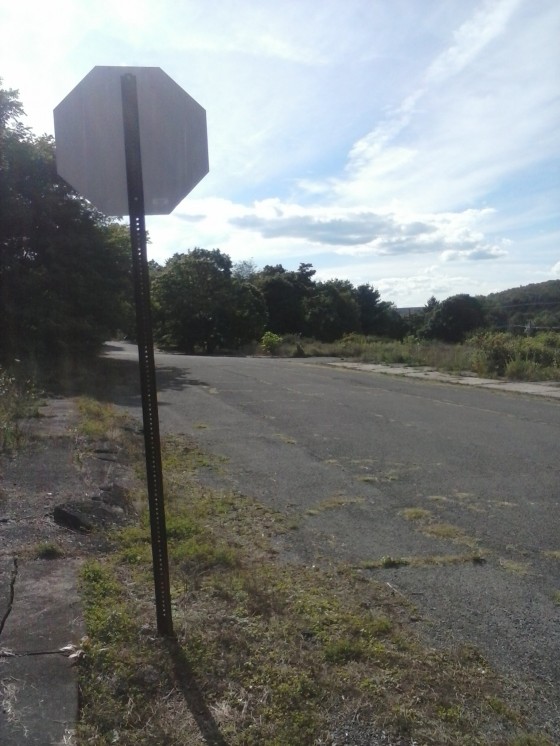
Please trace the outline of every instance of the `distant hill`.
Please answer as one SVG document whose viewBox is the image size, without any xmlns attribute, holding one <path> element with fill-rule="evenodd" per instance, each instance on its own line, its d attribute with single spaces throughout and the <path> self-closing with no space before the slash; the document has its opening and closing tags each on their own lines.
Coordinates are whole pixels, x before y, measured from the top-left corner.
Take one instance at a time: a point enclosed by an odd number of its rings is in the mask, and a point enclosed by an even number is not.
<svg viewBox="0 0 560 746">
<path fill-rule="evenodd" d="M 526 285 L 483 296 L 479 296 L 487 308 L 491 326 L 502 327 L 525 327 L 529 326 L 539 329 L 560 329 L 560 280 L 552 280 L 544 282 Z"/>
</svg>

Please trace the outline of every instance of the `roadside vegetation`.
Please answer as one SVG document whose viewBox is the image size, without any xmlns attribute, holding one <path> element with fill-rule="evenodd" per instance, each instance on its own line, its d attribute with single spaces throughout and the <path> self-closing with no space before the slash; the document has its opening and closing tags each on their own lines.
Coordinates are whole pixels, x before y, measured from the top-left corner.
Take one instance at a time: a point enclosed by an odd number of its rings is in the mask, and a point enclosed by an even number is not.
<svg viewBox="0 0 560 746">
<path fill-rule="evenodd" d="M 396 364 L 414 367 L 427 367 L 452 373 L 470 374 L 491 378 L 504 378 L 510 380 L 530 380 L 535 381 L 560 380 L 560 334 L 556 332 L 539 332 L 532 336 L 523 336 L 505 332 L 482 331 L 469 337 L 462 343 L 451 344 L 435 340 L 424 340 L 409 334 L 401 341 L 357 334 L 350 334 L 330 344 L 294 335 L 288 335 L 275 339 L 273 352 L 269 348 L 268 340 L 263 339 L 261 346 L 265 351 L 277 356 L 292 357 L 308 356 L 331 357 L 378 364 Z"/>
<path fill-rule="evenodd" d="M 0 366 L 0 453 L 15 450 L 20 446 L 24 438 L 24 430 L 21 423 L 26 418 L 37 414 L 37 393 L 31 381 L 7 370 Z"/>
<path fill-rule="evenodd" d="M 462 647 L 448 652 L 428 648 L 413 631 L 414 608 L 383 581 L 382 568 L 397 566 L 384 558 L 370 568 L 355 568 L 319 560 L 312 566 L 285 559 L 294 522 L 246 496 L 206 487 L 201 473 L 222 468 L 224 463 L 206 457 L 191 440 L 177 436 L 164 440 L 163 455 L 167 509 L 167 526 L 175 639 L 162 639 L 156 634 L 149 519 L 143 507 L 136 522 L 111 534 L 109 553 L 96 555 L 84 563 L 81 582 L 87 632 L 79 665 L 82 709 L 78 737 L 83 744 L 216 744 L 220 746 L 322 746 L 346 741 L 445 745 L 546 746 L 552 744 L 545 734 L 532 731 L 522 704 L 511 697 L 515 690 L 499 678 L 474 648 Z M 81 407 L 81 433 L 90 431 L 90 419 L 100 419 L 94 404 Z M 103 420 L 114 436 L 117 426 L 113 410 L 103 405 Z M 143 502 L 141 494 L 132 497 L 138 505 Z"/>
</svg>

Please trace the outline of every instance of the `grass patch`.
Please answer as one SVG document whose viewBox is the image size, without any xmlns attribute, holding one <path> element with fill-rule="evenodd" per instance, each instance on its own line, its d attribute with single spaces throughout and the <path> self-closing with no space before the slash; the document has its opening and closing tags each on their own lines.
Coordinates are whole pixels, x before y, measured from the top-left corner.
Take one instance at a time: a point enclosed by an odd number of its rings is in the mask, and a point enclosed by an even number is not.
<svg viewBox="0 0 560 746">
<path fill-rule="evenodd" d="M 522 576 L 528 575 L 530 571 L 530 567 L 528 563 L 524 563 L 508 559 L 500 558 L 498 564 L 504 569 L 512 573 L 517 575 Z"/>
<path fill-rule="evenodd" d="M 50 560 L 59 559 L 65 556 L 64 550 L 55 543 L 53 542 L 43 542 L 38 544 L 33 554 L 36 559 Z"/>
<path fill-rule="evenodd" d="M 403 516 L 407 520 L 411 521 L 426 520 L 430 518 L 432 514 L 429 510 L 417 507 L 409 507 L 411 508 L 406 508 L 399 511 L 399 515 Z"/>
<path fill-rule="evenodd" d="M 77 400 L 77 408 L 79 416 L 78 429 L 81 435 L 88 439 L 93 441 L 106 440 L 114 440 L 119 438 L 121 434 L 122 415 L 112 406 L 109 404 L 102 403 L 93 398 L 82 396 Z"/>
<path fill-rule="evenodd" d="M 430 341 L 421 341 L 411 336 L 402 341 L 371 337 L 358 334 L 350 334 L 330 344 L 311 339 L 296 339 L 286 335 L 277 350 L 276 354 L 287 357 L 293 357 L 298 345 L 303 351 L 305 356 L 323 356 L 357 360 L 363 362 L 382 364 L 402 364 L 412 366 L 425 366 L 448 371 L 457 372 L 471 369 L 476 351 L 474 347 L 469 345 L 453 345 Z"/>
<path fill-rule="evenodd" d="M 288 444 L 295 444 L 298 442 L 293 438 L 291 437 L 281 433 L 276 433 L 275 432 L 274 437 L 283 443 Z"/>
<path fill-rule="evenodd" d="M 552 559 L 560 560 L 560 550 L 547 550 L 543 552 L 543 553 L 545 557 Z"/>
<path fill-rule="evenodd" d="M 522 733 L 523 724 L 491 704 L 504 698 L 504 686 L 479 656 L 461 649 L 448 653 L 426 648 L 402 622 L 404 599 L 397 598 L 388 587 L 345 565 L 306 566 L 278 560 L 278 548 L 290 521 L 243 495 L 207 489 L 193 477 L 200 466 L 191 443 L 176 437 L 165 444 L 167 495 L 167 525 L 175 640 L 166 641 L 156 637 L 148 519 L 144 514 L 137 523 L 113 534 L 114 552 L 98 561 L 86 563 L 82 573 L 82 595 L 88 636 L 79 666 L 82 712 L 78 735 L 81 743 L 134 745 L 165 744 L 172 746 L 211 743 L 221 746 L 307 746 L 340 743 L 348 724 L 353 724 L 372 740 L 405 738 L 410 742 L 472 746 L 509 744 Z M 337 508 L 339 497 L 324 501 L 323 509 Z M 385 557 L 382 566 L 397 566 L 405 561 Z"/>
<path fill-rule="evenodd" d="M 431 523 L 422 526 L 420 530 L 426 535 L 435 538 L 450 540 L 454 542 L 464 544 L 468 546 L 472 546 L 476 545 L 476 540 L 473 538 L 468 536 L 460 527 L 447 523 Z"/>
<path fill-rule="evenodd" d="M 427 536 L 440 539 L 448 540 L 474 548 L 477 544 L 476 539 L 470 537 L 459 527 L 448 523 L 432 522 L 432 512 L 426 509 L 418 507 L 411 507 L 400 510 L 399 514 L 407 520 L 418 522 L 418 530 Z M 435 496 L 437 502 L 442 498 Z"/>
</svg>

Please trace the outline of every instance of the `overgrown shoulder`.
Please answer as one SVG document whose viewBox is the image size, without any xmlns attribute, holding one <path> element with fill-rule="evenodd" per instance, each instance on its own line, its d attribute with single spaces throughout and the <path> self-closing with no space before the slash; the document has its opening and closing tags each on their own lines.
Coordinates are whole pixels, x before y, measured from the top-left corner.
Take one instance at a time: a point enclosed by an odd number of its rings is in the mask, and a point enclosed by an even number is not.
<svg viewBox="0 0 560 746">
<path fill-rule="evenodd" d="M 82 579 L 89 637 L 81 671 L 84 708 L 80 734 L 91 743 L 105 743 L 110 737 L 124 744 L 169 743 L 293 746 L 340 743 L 405 745 L 424 744 L 551 744 L 546 735 L 527 732 L 523 714 L 510 702 L 500 679 L 477 652 L 468 648 L 439 653 L 423 645 L 410 628 L 411 606 L 386 585 L 375 582 L 360 571 L 343 565 L 308 566 L 288 561 L 282 550 L 291 526 L 283 516 L 240 494 L 207 489 L 197 475 L 210 466 L 192 441 L 175 437 L 164 444 L 163 457 L 166 479 L 170 570 L 176 640 L 166 642 L 155 634 L 149 520 L 144 512 L 138 524 L 118 531 L 115 552 L 85 566 Z"/>
</svg>

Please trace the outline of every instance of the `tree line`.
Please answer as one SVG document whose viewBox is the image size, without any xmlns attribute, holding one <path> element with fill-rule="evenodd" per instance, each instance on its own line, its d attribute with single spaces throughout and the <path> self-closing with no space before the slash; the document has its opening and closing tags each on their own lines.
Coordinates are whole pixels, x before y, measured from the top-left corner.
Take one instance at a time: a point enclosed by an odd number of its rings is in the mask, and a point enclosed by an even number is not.
<svg viewBox="0 0 560 746">
<path fill-rule="evenodd" d="M 379 292 L 370 284 L 353 285 L 346 280 L 315 281 L 316 271 L 310 263 L 301 263 L 296 271 L 286 270 L 281 264 L 258 269 L 251 260 L 233 264 L 229 256 L 218 249 L 210 250 L 195 248 L 185 254 L 176 254 L 163 266 L 152 263 L 152 290 L 156 339 L 161 345 L 192 353 L 197 351 L 211 353 L 217 350 L 235 350 L 259 338 L 266 331 L 279 335 L 296 335 L 330 343 L 348 334 L 402 339 L 407 336 L 459 344 L 476 331 L 488 329 L 530 334 L 544 328 L 554 328 L 554 320 L 560 328 L 560 281 L 551 281 L 540 284 L 510 290 L 484 297 L 460 293 L 441 301 L 432 296 L 423 307 L 403 316 L 392 303 L 381 300 Z"/>
<path fill-rule="evenodd" d="M 368 283 L 357 287 L 345 280 L 314 281 L 315 270 L 310 263 L 301 263 L 296 271 L 287 270 L 281 265 L 268 265 L 259 271 L 252 262 L 243 261 L 234 265 L 230 257 L 218 249 L 195 248 L 186 253 L 175 255 L 162 266 L 151 263 L 152 295 L 155 337 L 159 344 L 191 353 L 197 351 L 211 353 L 216 350 L 235 349 L 260 338 L 266 330 L 279 335 L 293 334 L 330 342 L 352 332 L 368 335 L 401 336 L 406 326 L 393 305 L 380 300 L 379 292 Z"/>
<path fill-rule="evenodd" d="M 96 353 L 104 341 L 118 334 L 134 337 L 134 320 L 130 242 L 127 226 L 103 216 L 56 175 L 54 141 L 49 136 L 36 136 L 22 124 L 23 110 L 17 91 L 0 88 L 0 363 L 27 356 L 51 360 L 68 356 L 77 358 Z M 187 352 L 235 351 L 259 339 L 267 331 L 280 336 L 290 334 L 331 342 L 351 333 L 399 339 L 408 335 L 457 343 L 479 328 L 524 328 L 532 318 L 534 325 L 560 326 L 560 280 L 483 297 L 458 294 L 440 302 L 432 298 L 417 312 L 403 317 L 392 303 L 381 300 L 378 289 L 368 283 L 355 286 L 347 280 L 318 281 L 312 263 L 300 263 L 297 271 L 284 268 L 281 264 L 258 267 L 251 261 L 234 262 L 220 249 L 193 248 L 189 252 L 172 256 L 163 266 L 150 262 L 154 331 L 158 345 Z"/>
</svg>

